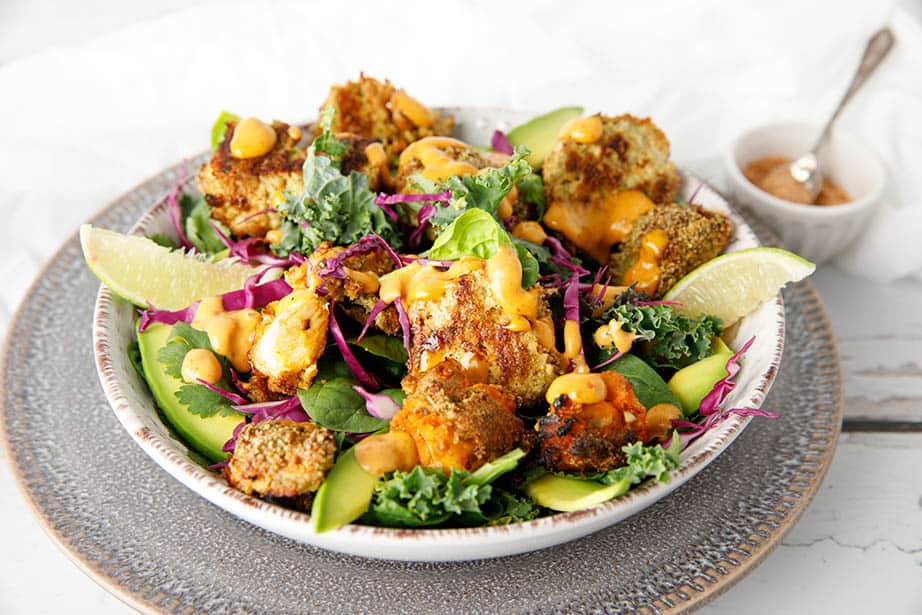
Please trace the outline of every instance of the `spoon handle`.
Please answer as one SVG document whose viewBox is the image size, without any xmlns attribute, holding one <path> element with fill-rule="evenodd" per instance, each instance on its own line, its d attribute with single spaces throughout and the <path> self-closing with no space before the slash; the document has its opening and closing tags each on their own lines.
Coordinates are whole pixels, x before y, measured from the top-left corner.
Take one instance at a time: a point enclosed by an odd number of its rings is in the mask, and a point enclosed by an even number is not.
<svg viewBox="0 0 922 615">
<path fill-rule="evenodd" d="M 873 35 L 868 42 L 865 52 L 849 86 L 835 110 L 823 129 L 811 152 L 815 154 L 828 138 L 832 125 L 842 110 L 858 90 L 860 89 L 890 51 L 894 44 L 895 38 L 889 27 L 884 27 Z"/>
</svg>

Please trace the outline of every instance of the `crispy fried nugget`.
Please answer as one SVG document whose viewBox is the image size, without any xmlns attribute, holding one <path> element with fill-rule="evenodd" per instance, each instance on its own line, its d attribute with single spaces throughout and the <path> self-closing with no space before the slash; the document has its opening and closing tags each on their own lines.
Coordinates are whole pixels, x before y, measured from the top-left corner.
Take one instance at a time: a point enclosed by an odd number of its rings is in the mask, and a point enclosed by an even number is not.
<svg viewBox="0 0 922 615">
<path fill-rule="evenodd" d="M 678 188 L 679 179 L 675 166 L 669 159 L 670 151 L 669 141 L 664 134 L 649 118 L 642 119 L 627 114 L 612 118 L 601 114 L 602 132 L 600 138 L 592 143 L 581 143 L 569 138 L 560 138 L 543 163 L 543 176 L 549 200 L 567 203 L 583 202 L 603 198 L 612 191 L 633 189 L 640 190 L 656 203 L 671 202 Z"/>
<path fill-rule="evenodd" d="M 362 74 L 358 81 L 333 86 L 321 109 L 331 106 L 336 110 L 333 129 L 338 132 L 348 132 L 381 141 L 389 159 L 394 160 L 411 143 L 426 136 L 451 134 L 454 118 L 430 110 L 386 80 L 382 82 Z"/>
<path fill-rule="evenodd" d="M 212 217 L 222 222 L 237 236 L 263 237 L 269 230 L 280 227 L 279 215 L 271 211 L 284 200 L 286 193 L 298 194 L 303 191 L 302 167 L 306 158 L 307 139 L 303 138 L 299 129 L 277 121 L 271 125 L 278 138 L 272 150 L 263 156 L 244 159 L 234 158 L 230 152 L 230 145 L 237 123 L 230 121 L 224 138 L 210 160 L 199 169 L 197 176 L 198 185 L 210 207 Z M 374 191 L 390 184 L 390 174 L 387 159 L 381 146 L 371 139 L 350 133 L 340 133 L 336 138 L 350 146 L 342 160 L 342 172 L 347 175 L 353 170 L 364 173 L 368 176 L 370 189 Z"/>
<path fill-rule="evenodd" d="M 447 359 L 427 372 L 410 377 L 413 393 L 406 398 L 403 408 L 391 419 L 390 430 L 408 433 L 416 444 L 421 466 L 472 471 L 521 445 L 524 435 L 524 424 L 515 414 L 515 398 L 499 386 L 472 382 L 458 361 Z"/>
<path fill-rule="evenodd" d="M 210 160 L 199 169 L 197 176 L 198 185 L 210 207 L 212 217 L 222 222 L 237 236 L 264 236 L 266 232 L 280 225 L 279 215 L 267 211 L 280 202 L 285 192 L 299 193 L 303 189 L 302 168 L 306 156 L 305 149 L 294 137 L 298 135 L 296 130 L 288 131 L 291 127 L 283 122 L 273 122 L 272 127 L 277 136 L 276 144 L 270 152 L 263 156 L 244 159 L 234 158 L 231 154 L 230 145 L 237 122 L 229 122 L 225 136 Z"/>
<path fill-rule="evenodd" d="M 605 380 L 607 399 L 601 402 L 583 405 L 563 395 L 553 402 L 551 412 L 539 420 L 537 438 L 539 457 L 544 466 L 551 471 L 605 471 L 624 465 L 626 460 L 621 447 L 635 441 L 646 441 L 646 410 L 636 397 L 628 380 L 616 372 L 608 371 L 598 374 Z"/>
<path fill-rule="evenodd" d="M 405 194 L 417 192 L 409 180 L 413 175 L 419 174 L 428 179 L 436 181 L 453 176 L 472 175 L 485 168 L 497 168 L 503 166 L 509 159 L 508 155 L 492 152 L 479 152 L 470 145 L 460 140 L 448 137 L 426 137 L 410 145 L 400 155 L 396 182 L 397 192 Z"/>
<path fill-rule="evenodd" d="M 278 498 L 295 498 L 318 489 L 334 462 L 336 447 L 332 432 L 309 422 L 296 422 L 288 420 L 270 420 L 255 424 L 246 425 L 237 436 L 235 449 L 224 471 L 224 475 L 231 486 L 245 493 Z"/>
<path fill-rule="evenodd" d="M 439 300 L 412 301 L 407 309 L 413 332 L 408 368 L 411 374 L 418 374 L 443 359 L 455 359 L 472 372 L 480 372 L 481 380 L 491 384 L 500 384 L 512 393 L 520 406 L 531 406 L 541 401 L 549 385 L 560 372 L 560 356 L 556 349 L 544 346 L 534 330 L 514 331 L 507 326 L 508 318 L 490 289 L 490 284 L 483 269 L 478 269 L 461 276 L 451 283 Z M 551 313 L 543 295 L 539 303 L 538 320 L 547 319 Z M 405 390 L 412 392 L 412 380 Z"/>
<path fill-rule="evenodd" d="M 648 233 L 656 229 L 664 231 L 668 240 L 659 257 L 660 280 L 655 289 L 647 292 L 654 298 L 661 297 L 679 280 L 695 268 L 717 256 L 728 244 L 732 230 L 732 222 L 722 214 L 695 205 L 675 204 L 663 204 L 655 207 L 636 221 L 629 235 L 622 244 L 619 252 L 612 254 L 610 262 L 610 270 L 616 283 L 626 280 L 625 275 L 638 261 L 645 238 Z"/>
</svg>

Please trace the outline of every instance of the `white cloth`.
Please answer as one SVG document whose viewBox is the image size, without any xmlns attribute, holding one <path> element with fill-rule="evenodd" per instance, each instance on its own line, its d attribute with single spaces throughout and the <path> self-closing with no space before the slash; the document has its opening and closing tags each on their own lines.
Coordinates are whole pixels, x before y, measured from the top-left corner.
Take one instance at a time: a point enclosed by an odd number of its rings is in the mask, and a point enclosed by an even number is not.
<svg viewBox="0 0 922 615">
<path fill-rule="evenodd" d="M 457 0 L 445 2 L 334 2 L 198 5 L 89 39 L 55 47 L 0 64 L 0 209 L 5 217 L 0 229 L 0 324 L 5 322 L 26 284 L 59 243 L 106 203 L 160 169 L 207 146 L 210 125 L 220 109 L 267 118 L 303 120 L 313 116 L 331 84 L 357 77 L 359 71 L 390 79 L 427 104 L 499 106 L 540 111 L 571 103 L 614 114 L 624 111 L 651 116 L 670 137 L 676 162 L 692 168 L 719 155 L 735 134 L 751 125 L 781 118 L 821 120 L 837 102 L 871 32 L 889 20 L 899 39 L 894 53 L 841 118 L 842 124 L 858 132 L 885 157 L 892 181 L 885 202 L 860 245 L 838 261 L 847 270 L 886 279 L 922 274 L 922 251 L 914 238 L 922 233 L 922 78 L 922 34 L 918 21 L 888 3 L 820 1 L 646 3 Z"/>
</svg>

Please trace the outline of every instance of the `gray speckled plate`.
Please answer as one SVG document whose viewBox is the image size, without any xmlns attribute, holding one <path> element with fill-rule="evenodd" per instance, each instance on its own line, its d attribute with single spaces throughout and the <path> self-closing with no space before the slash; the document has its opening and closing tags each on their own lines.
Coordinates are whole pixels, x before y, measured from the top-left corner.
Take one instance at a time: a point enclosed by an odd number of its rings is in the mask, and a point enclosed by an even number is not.
<svg viewBox="0 0 922 615">
<path fill-rule="evenodd" d="M 54 539 L 93 578 L 138 609 L 186 612 L 254 612 L 277 613 L 313 611 L 458 612 L 566 611 L 671 611 L 702 603 L 730 586 L 772 549 L 804 510 L 826 470 L 836 442 L 840 420 L 840 378 L 834 338 L 821 304 L 808 283 L 785 292 L 787 319 L 785 360 L 764 407 L 783 411 L 782 421 L 755 421 L 721 457 L 671 496 L 617 525 L 568 544 L 514 557 L 463 563 L 394 563 L 333 554 L 265 532 L 209 504 L 161 471 L 127 436 L 110 410 L 95 376 L 90 327 L 97 282 L 83 264 L 76 236 L 62 248 L 33 286 L 11 327 L 4 356 L 0 426 L 14 471 L 26 496 Z M 144 184 L 97 217 L 93 224 L 125 231 L 168 186 L 161 175 Z"/>
</svg>

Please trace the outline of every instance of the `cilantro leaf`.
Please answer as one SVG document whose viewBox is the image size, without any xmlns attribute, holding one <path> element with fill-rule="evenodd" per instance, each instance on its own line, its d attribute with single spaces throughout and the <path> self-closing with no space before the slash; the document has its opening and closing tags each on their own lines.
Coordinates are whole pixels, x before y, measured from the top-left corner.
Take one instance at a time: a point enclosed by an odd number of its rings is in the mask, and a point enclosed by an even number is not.
<svg viewBox="0 0 922 615">
<path fill-rule="evenodd" d="M 186 353 L 193 348 L 203 348 L 209 350 L 213 350 L 207 333 L 194 328 L 187 323 L 180 321 L 173 325 L 168 343 L 158 351 L 158 359 L 164 366 L 166 373 L 176 378 L 181 378 L 181 369 Z"/>
<path fill-rule="evenodd" d="M 200 384 L 183 384 L 176 393 L 177 399 L 188 407 L 190 413 L 206 418 L 218 414 L 222 416 L 230 416 L 235 414 L 230 401 L 221 395 Z"/>
</svg>

